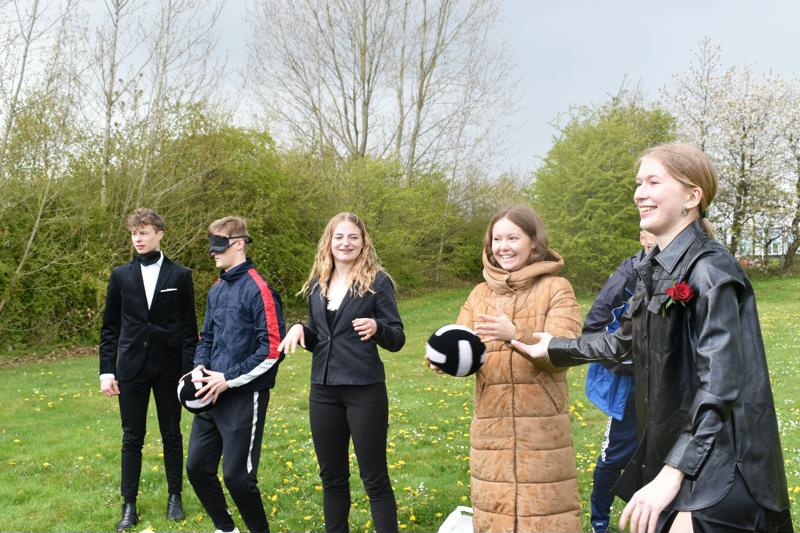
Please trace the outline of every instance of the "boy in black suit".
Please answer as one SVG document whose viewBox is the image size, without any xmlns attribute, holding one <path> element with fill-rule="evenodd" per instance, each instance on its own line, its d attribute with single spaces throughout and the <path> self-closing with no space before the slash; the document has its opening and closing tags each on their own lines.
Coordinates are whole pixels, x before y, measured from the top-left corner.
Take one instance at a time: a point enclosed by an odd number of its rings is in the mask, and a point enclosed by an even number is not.
<svg viewBox="0 0 800 533">
<path fill-rule="evenodd" d="M 183 446 L 180 425 L 181 407 L 176 394 L 176 386 L 181 375 L 191 370 L 197 342 L 197 328 L 191 271 L 169 260 L 159 249 L 165 226 L 163 218 L 151 209 L 139 208 L 126 219 L 137 256 L 130 262 L 113 269 L 109 282 L 99 348 L 101 390 L 107 397 L 118 396 L 123 434 L 121 460 L 121 494 L 124 500 L 121 519 L 117 526 L 118 532 L 138 524 L 136 505 L 141 468 L 143 443 L 146 432 L 146 417 L 151 389 L 155 398 L 156 408 L 163 445 L 165 471 L 168 485 L 167 518 L 178 521 L 185 518 L 181 497 L 183 461 Z"/>
</svg>

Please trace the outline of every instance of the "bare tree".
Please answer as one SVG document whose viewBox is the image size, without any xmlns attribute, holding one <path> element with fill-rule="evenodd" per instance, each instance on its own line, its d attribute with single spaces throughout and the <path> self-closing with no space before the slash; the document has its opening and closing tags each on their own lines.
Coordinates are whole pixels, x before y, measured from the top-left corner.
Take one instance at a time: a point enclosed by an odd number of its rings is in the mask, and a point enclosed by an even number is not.
<svg viewBox="0 0 800 533">
<path fill-rule="evenodd" d="M 691 64 L 686 72 L 680 75 L 673 75 L 674 87 L 671 91 L 662 90 L 662 96 L 666 105 L 678 119 L 679 136 L 705 150 L 713 133 L 720 126 L 717 122 L 719 109 L 718 102 L 722 95 L 720 80 L 722 66 L 720 47 L 714 46 L 707 36 L 698 43 L 698 49 L 692 51 L 695 61 Z"/>
<path fill-rule="evenodd" d="M 0 318 L 23 278 L 31 274 L 29 264 L 33 255 L 42 249 L 55 248 L 59 243 L 41 242 L 44 228 L 58 221 L 74 221 L 74 229 L 79 227 L 80 213 L 55 206 L 57 202 L 70 186 L 65 178 L 74 155 L 81 152 L 82 135 L 75 127 L 79 88 L 77 83 L 76 44 L 73 38 L 74 20 L 68 12 L 58 12 L 46 46 L 41 46 L 37 60 L 40 70 L 37 77 L 26 78 L 21 72 L 15 83 L 25 82 L 25 91 L 16 86 L 14 97 L 13 129 L 6 132 L 3 162 L 11 171 L 5 175 L 3 197 L 24 208 L 15 210 L 17 217 L 12 222 L 19 235 L 24 235 L 24 245 L 7 250 L 14 264 L 0 294 Z M 43 270 L 65 258 L 52 253 L 49 261 L 39 263 L 35 270 Z M 39 4 L 32 6 L 30 18 L 40 20 Z M 24 43 L 33 42 L 30 31 L 26 31 Z M 25 43 L 23 55 L 30 51 Z M 28 27 L 37 25 L 35 20 Z"/>
<path fill-rule="evenodd" d="M 24 90 L 27 86 L 32 86 L 51 73 L 41 71 L 41 67 L 45 65 L 55 69 L 59 68 L 59 64 L 48 60 L 41 55 L 54 50 L 49 44 L 55 39 L 65 16 L 70 13 L 74 6 L 74 0 L 46 3 L 39 0 L 22 1 L 18 0 L 8 0 L 0 3 L 0 44 L 0 93 L 2 128 L 0 132 L 0 163 L 5 156 L 15 118 L 20 108 L 20 103 L 26 96 Z M 6 165 L 0 164 L 0 173 L 7 173 Z"/>
<path fill-rule="evenodd" d="M 93 51 L 95 77 L 86 90 L 95 96 L 96 114 L 102 124 L 101 152 L 99 156 L 100 196 L 102 206 L 109 208 L 115 220 L 158 188 L 151 186 L 150 168 L 162 142 L 174 131 L 179 116 L 192 104 L 211 98 L 222 73 L 223 64 L 212 59 L 217 43 L 215 31 L 223 2 L 210 3 L 199 0 L 172 0 L 141 2 L 126 0 L 106 0 L 104 19 L 88 45 Z M 109 197 L 109 181 L 112 176 L 120 177 L 113 199 Z"/>
<path fill-rule="evenodd" d="M 288 141 L 338 155 L 341 159 L 394 155 L 402 161 L 410 180 L 415 172 L 439 168 L 457 169 L 453 175 L 463 175 L 461 163 L 471 153 L 477 161 L 497 146 L 502 116 L 511 109 L 512 81 L 508 53 L 489 37 L 500 13 L 492 0 L 433 0 L 393 2 L 386 0 L 270 0 L 252 5 L 251 20 L 249 78 L 274 132 Z"/>
</svg>

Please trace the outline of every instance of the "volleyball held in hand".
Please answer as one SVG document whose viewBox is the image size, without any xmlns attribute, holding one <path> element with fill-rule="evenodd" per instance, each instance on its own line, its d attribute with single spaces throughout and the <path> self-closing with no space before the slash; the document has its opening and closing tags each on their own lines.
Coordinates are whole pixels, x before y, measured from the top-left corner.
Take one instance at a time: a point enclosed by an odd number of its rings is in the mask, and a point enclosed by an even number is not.
<svg viewBox="0 0 800 533">
<path fill-rule="evenodd" d="M 197 379 L 209 375 L 204 371 L 196 369 L 185 375 L 180 380 L 177 389 L 178 398 L 183 407 L 193 413 L 200 413 L 212 409 L 213 405 L 210 394 L 199 398 L 196 398 L 195 393 L 206 384 L 202 382 L 194 382 L 193 379 Z"/>
<path fill-rule="evenodd" d="M 426 356 L 429 361 L 446 373 L 458 377 L 468 376 L 475 373 L 484 362 L 486 349 L 485 345 L 471 329 L 461 325 L 445 325 L 431 335 L 426 346 Z"/>
</svg>

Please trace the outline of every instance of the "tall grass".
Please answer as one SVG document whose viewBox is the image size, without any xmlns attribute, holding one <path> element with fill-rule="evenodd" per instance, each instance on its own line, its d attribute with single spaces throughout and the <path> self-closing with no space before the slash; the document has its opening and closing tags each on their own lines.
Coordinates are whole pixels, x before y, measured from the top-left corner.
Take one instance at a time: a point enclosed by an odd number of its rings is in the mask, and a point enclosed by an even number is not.
<svg viewBox="0 0 800 533">
<path fill-rule="evenodd" d="M 118 495 L 120 432 L 117 402 L 99 393 L 96 358 L 86 356 L 4 363 L 0 370 L 0 531 L 95 531 L 112 529 L 119 516 L 120 499 Z M 427 336 L 437 327 L 453 321 L 469 290 L 452 290 L 422 296 L 400 302 L 408 339 L 401 353 L 384 353 L 390 399 L 389 468 L 398 502 L 401 531 L 435 531 L 455 505 L 469 505 L 468 434 L 471 415 L 473 381 L 436 375 L 423 366 L 422 356 Z M 259 474 L 262 495 L 273 531 L 322 531 L 321 489 L 308 424 L 307 402 L 310 356 L 300 351 L 283 361 L 269 407 Z M 777 406 L 795 524 L 800 523 L 796 502 L 800 489 L 800 405 L 798 401 L 800 330 L 800 277 L 758 281 L 756 286 Z M 188 518 L 175 524 L 164 519 L 166 492 L 160 442 L 154 408 L 151 401 L 138 506 L 141 522 L 138 529 L 150 527 L 156 531 L 213 531 L 214 527 L 185 481 L 184 500 Z M 587 531 L 592 470 L 605 427 L 605 417 L 583 397 L 585 368 L 570 369 L 571 413 L 582 501 L 583 528 Z M 351 452 L 353 500 L 350 525 L 353 531 L 371 531 L 369 506 L 360 481 L 355 457 Z M 182 424 L 186 441 L 192 417 L 185 413 Z M 582 308 L 587 310 L 592 298 L 581 298 Z M 244 525 L 234 510 L 238 525 Z M 622 506 L 615 505 L 615 517 Z"/>
</svg>

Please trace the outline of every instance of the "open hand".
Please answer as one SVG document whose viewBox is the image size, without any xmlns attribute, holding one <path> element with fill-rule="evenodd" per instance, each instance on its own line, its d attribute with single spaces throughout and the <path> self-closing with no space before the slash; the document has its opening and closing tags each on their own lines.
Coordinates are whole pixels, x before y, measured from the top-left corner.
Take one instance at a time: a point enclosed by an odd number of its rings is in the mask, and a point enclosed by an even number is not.
<svg viewBox="0 0 800 533">
<path fill-rule="evenodd" d="M 516 340 L 511 340 L 512 346 L 517 349 L 520 353 L 522 355 L 531 361 L 534 362 L 548 358 L 548 347 L 553 336 L 545 332 L 538 332 L 531 335 L 536 343 L 529 345 Z"/>
<path fill-rule="evenodd" d="M 284 338 L 280 343 L 278 347 L 278 353 L 293 353 L 296 351 L 298 344 L 304 348 L 306 348 L 304 337 L 304 329 L 302 324 L 294 324 L 289 330 Z"/>
<path fill-rule="evenodd" d="M 475 323 L 474 331 L 481 339 L 484 343 L 497 340 L 504 341 L 511 341 L 516 335 L 516 327 L 503 310 L 499 302 L 496 302 L 496 315 L 479 314 Z"/>
<path fill-rule="evenodd" d="M 684 476 L 683 472 L 669 465 L 665 464 L 657 476 L 649 483 L 636 492 L 623 510 L 620 519 L 620 528 L 624 530 L 630 518 L 630 533 L 651 533 L 656 531 L 656 524 L 660 514 L 674 499 L 678 492 Z"/>
</svg>

